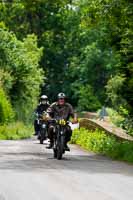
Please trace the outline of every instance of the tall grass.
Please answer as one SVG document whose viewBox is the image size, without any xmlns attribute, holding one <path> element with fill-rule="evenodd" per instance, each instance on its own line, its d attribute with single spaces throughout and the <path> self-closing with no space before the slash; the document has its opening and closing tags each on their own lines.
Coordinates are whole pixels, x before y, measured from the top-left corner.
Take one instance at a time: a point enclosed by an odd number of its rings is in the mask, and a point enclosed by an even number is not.
<svg viewBox="0 0 133 200">
<path fill-rule="evenodd" d="M 31 126 L 27 126 L 25 125 L 21 122 L 16 122 L 6 125 L 0 125 L 0 139 L 5 140 L 14 140 L 21 139 L 30 138 L 32 136 L 33 132 L 33 128 Z"/>
</svg>

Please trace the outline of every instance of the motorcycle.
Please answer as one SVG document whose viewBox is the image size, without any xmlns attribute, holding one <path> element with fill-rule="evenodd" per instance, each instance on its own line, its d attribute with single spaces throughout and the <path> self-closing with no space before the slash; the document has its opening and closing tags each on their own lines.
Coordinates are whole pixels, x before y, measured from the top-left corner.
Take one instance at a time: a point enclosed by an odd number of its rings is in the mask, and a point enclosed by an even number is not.
<svg viewBox="0 0 133 200">
<path fill-rule="evenodd" d="M 38 133 L 38 138 L 40 142 L 40 144 L 43 144 L 44 140 L 46 140 L 48 137 L 47 125 L 46 116 L 46 112 L 41 113 L 43 114 L 38 114 L 37 121 L 37 123 L 40 128 L 38 129 L 40 129 Z"/>
<path fill-rule="evenodd" d="M 63 155 L 65 152 L 65 139 L 66 125 L 70 122 L 65 121 L 67 120 L 61 119 L 57 119 L 59 120 L 54 119 L 50 121 L 55 124 L 54 129 L 55 129 L 54 132 L 54 141 L 53 150 L 54 158 L 58 158 L 56 159 L 61 160 Z"/>
</svg>

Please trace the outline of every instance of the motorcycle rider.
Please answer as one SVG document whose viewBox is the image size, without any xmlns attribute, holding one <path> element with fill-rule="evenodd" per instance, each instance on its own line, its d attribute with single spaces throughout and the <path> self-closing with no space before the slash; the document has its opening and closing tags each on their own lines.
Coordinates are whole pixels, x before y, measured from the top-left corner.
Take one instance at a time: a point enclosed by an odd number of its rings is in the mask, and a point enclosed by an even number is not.
<svg viewBox="0 0 133 200">
<path fill-rule="evenodd" d="M 48 97 L 46 95 L 42 95 L 40 98 L 40 102 L 36 109 L 35 110 L 35 114 L 37 117 L 43 113 L 43 112 L 47 110 L 50 104 L 49 105 Z M 38 123 L 38 121 L 36 118 L 34 121 L 34 125 L 35 135 L 39 135 L 38 134 L 40 130 L 40 127 Z"/>
<path fill-rule="evenodd" d="M 48 116 L 49 118 L 53 118 L 56 119 L 61 118 L 67 121 L 72 117 L 73 119 L 73 123 L 77 123 L 76 119 L 74 119 L 75 115 L 74 117 L 74 111 L 72 105 L 66 102 L 66 95 L 63 93 L 59 93 L 57 98 L 57 102 L 55 102 L 49 106 L 49 108 L 47 110 Z M 68 123 L 66 126 L 66 131 L 65 146 L 65 150 L 70 151 L 69 147 L 68 147 L 67 143 L 70 141 L 72 133 L 71 127 L 70 127 Z M 53 138 L 54 130 L 54 126 L 53 124 L 49 124 L 48 134 L 49 140 L 50 138 L 50 142 L 49 146 L 46 147 L 49 148 L 49 149 L 53 147 Z"/>
</svg>

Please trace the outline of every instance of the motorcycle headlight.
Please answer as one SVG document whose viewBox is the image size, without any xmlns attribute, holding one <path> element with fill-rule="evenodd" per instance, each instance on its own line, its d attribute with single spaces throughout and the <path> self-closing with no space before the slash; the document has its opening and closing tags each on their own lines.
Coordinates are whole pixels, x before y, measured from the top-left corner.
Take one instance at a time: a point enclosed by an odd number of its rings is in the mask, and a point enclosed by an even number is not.
<svg viewBox="0 0 133 200">
<path fill-rule="evenodd" d="M 42 128 L 46 128 L 46 124 L 42 124 Z"/>
</svg>

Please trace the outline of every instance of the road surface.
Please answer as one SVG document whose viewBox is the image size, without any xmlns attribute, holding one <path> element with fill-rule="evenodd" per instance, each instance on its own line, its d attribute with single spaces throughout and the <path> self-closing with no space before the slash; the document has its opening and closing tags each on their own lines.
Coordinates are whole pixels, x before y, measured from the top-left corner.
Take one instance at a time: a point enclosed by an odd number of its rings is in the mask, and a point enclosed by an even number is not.
<svg viewBox="0 0 133 200">
<path fill-rule="evenodd" d="M 113 161 L 110 159 L 91 153 L 82 150 L 78 147 L 74 145 L 71 145 L 71 152 L 66 154 L 63 160 L 58 161 L 58 160 L 53 159 L 52 151 L 45 149 L 45 145 L 41 145 L 34 139 L 29 140 L 15 141 L 0 141 L 0 200 L 69 200 L 129 200 L 133 200 L 133 166 L 122 162 Z"/>
</svg>

